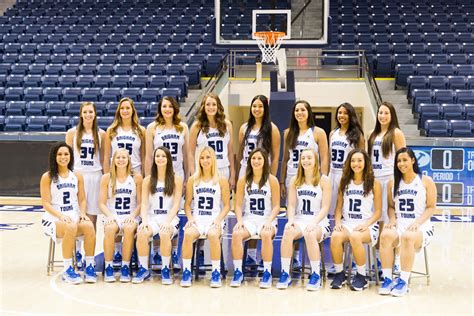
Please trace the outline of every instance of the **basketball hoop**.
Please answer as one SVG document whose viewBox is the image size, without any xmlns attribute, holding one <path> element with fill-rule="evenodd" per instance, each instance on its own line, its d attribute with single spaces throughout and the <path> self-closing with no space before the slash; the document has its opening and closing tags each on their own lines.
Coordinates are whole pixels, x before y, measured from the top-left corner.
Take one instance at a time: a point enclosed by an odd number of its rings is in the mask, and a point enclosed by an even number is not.
<svg viewBox="0 0 474 316">
<path fill-rule="evenodd" d="M 285 32 L 267 31 L 262 31 L 260 32 L 255 32 L 254 35 L 256 39 L 258 46 L 262 53 L 262 62 L 271 63 L 275 63 L 276 59 L 276 54 L 279 49 L 285 35 Z"/>
</svg>

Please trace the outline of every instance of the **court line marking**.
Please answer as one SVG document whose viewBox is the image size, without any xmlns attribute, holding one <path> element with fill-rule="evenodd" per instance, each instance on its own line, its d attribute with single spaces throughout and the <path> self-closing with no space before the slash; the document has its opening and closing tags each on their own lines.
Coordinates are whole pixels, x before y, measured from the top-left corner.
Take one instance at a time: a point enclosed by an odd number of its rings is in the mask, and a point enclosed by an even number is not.
<svg viewBox="0 0 474 316">
<path fill-rule="evenodd" d="M 139 310 L 131 309 L 108 305 L 92 302 L 76 297 L 67 293 L 63 291 L 57 286 L 56 282 L 61 273 L 61 272 L 53 276 L 50 281 L 50 287 L 57 293 L 64 297 L 81 303 L 112 310 L 131 313 L 135 313 L 149 315 L 170 315 L 168 314 L 158 313 Z M 395 298 L 390 298 L 371 304 L 340 309 L 339 310 L 323 311 L 317 312 L 323 314 L 334 314 L 360 310 L 371 308 L 376 306 L 383 305 L 391 303 L 400 302 Z M 301 315 L 315 315 L 312 313 L 302 313 Z M 181 314 L 176 314 L 172 313 L 175 315 L 179 315 Z"/>
<path fill-rule="evenodd" d="M 52 277 L 49 283 L 51 288 L 57 293 L 65 298 L 69 299 L 85 304 L 107 309 L 123 312 L 140 314 L 151 315 L 170 315 L 168 314 L 158 313 L 125 308 L 109 305 L 102 304 L 89 301 L 76 297 L 67 293 L 63 291 L 57 286 L 56 281 L 61 274 L 61 272 Z"/>
</svg>

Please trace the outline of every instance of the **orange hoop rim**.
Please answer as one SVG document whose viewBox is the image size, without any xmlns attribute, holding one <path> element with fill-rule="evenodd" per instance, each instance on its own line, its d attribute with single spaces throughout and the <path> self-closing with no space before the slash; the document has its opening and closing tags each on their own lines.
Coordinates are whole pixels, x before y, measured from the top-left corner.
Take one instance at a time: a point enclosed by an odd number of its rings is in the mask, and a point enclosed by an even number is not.
<svg viewBox="0 0 474 316">
<path fill-rule="evenodd" d="M 254 36 L 262 40 L 263 40 L 266 45 L 275 45 L 278 39 L 279 39 L 285 36 L 286 34 L 285 32 L 275 31 L 260 31 L 258 32 L 254 32 Z"/>
</svg>

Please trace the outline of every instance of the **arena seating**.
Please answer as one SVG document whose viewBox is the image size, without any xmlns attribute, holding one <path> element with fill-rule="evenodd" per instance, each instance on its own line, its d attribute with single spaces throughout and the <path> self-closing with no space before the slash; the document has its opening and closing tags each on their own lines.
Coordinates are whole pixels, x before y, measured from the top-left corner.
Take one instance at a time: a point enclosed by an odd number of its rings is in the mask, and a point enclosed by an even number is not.
<svg viewBox="0 0 474 316">
<path fill-rule="evenodd" d="M 130 97 L 140 105 L 139 114 L 144 117 L 156 114 L 156 110 L 150 110 L 162 96 L 169 95 L 181 100 L 187 98 L 189 87 L 200 87 L 200 76 L 212 76 L 217 72 L 226 53 L 225 49 L 212 47 L 211 23 L 214 2 L 210 0 L 190 1 L 143 1 L 139 0 L 101 1 L 86 0 L 79 3 L 69 0 L 50 1 L 36 0 L 32 1 L 20 0 L 0 18 L 0 96 L 2 119 L 0 128 L 7 130 L 24 130 L 31 131 L 56 129 L 58 119 L 50 117 L 45 124 L 43 116 L 69 116 L 69 126 L 77 120 L 79 102 L 88 100 L 96 102 L 116 102 L 122 97 Z M 115 115 L 102 106 L 99 115 Z M 25 120 L 16 116 L 26 116 Z"/>
</svg>

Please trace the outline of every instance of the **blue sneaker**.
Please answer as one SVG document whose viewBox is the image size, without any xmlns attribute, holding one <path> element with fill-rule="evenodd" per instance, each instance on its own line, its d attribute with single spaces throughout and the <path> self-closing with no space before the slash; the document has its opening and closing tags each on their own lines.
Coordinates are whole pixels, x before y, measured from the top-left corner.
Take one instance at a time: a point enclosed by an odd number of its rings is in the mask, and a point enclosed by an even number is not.
<svg viewBox="0 0 474 316">
<path fill-rule="evenodd" d="M 121 282 L 130 282 L 131 280 L 130 269 L 128 265 L 123 265 L 121 269 L 120 283 Z"/>
<path fill-rule="evenodd" d="M 104 281 L 107 282 L 114 282 L 116 281 L 114 273 L 114 270 L 112 266 L 110 265 L 109 265 L 105 268 L 104 275 Z"/>
<path fill-rule="evenodd" d="M 260 288 L 271 288 L 272 284 L 272 277 L 271 273 L 267 270 L 266 269 L 263 273 L 262 277 L 260 281 Z"/>
<path fill-rule="evenodd" d="M 162 265 L 162 259 L 161 255 L 157 252 L 156 251 L 153 257 L 153 264 L 158 265 Z"/>
<path fill-rule="evenodd" d="M 408 293 L 409 289 L 408 290 L 408 285 L 405 281 L 398 277 L 397 282 L 390 292 L 392 296 L 400 297 L 403 296 Z"/>
<path fill-rule="evenodd" d="M 117 252 L 118 253 L 115 253 L 113 260 L 113 266 L 116 267 L 120 267 L 122 262 L 122 257 L 121 253 Z"/>
<path fill-rule="evenodd" d="M 80 251 L 76 251 L 76 265 L 78 269 L 82 269 L 85 265 L 85 262 L 83 261 L 83 257 Z"/>
<path fill-rule="evenodd" d="M 218 288 L 222 286 L 221 275 L 220 273 L 217 269 L 212 272 L 210 282 L 210 287 L 214 288 Z"/>
<path fill-rule="evenodd" d="M 183 272 L 181 281 L 180 282 L 180 286 L 185 287 L 190 287 L 192 284 L 192 272 L 187 269 L 186 268 Z"/>
<path fill-rule="evenodd" d="M 243 273 L 238 269 L 237 268 L 234 272 L 233 278 L 230 284 L 231 287 L 240 287 L 243 281 Z"/>
<path fill-rule="evenodd" d="M 95 270 L 95 269 L 92 264 L 89 264 L 85 269 L 84 276 L 85 278 L 85 282 L 90 283 L 96 283 L 97 281 L 97 276 Z"/>
<path fill-rule="evenodd" d="M 162 284 L 165 285 L 171 285 L 173 282 L 170 275 L 170 271 L 168 267 L 164 267 L 161 272 Z"/>
<path fill-rule="evenodd" d="M 357 291 L 361 291 L 368 287 L 368 283 L 364 275 L 359 274 L 361 273 L 356 273 L 351 283 L 351 289 Z"/>
<path fill-rule="evenodd" d="M 383 295 L 389 295 L 394 285 L 394 283 L 391 278 L 385 277 L 382 284 L 378 291 L 378 294 Z"/>
<path fill-rule="evenodd" d="M 309 281 L 306 287 L 306 290 L 311 291 L 316 291 L 320 289 L 321 287 L 321 279 L 319 275 L 315 272 L 313 272 L 310 276 Z"/>
<path fill-rule="evenodd" d="M 177 253 L 176 252 L 172 252 L 171 261 L 172 259 L 173 269 L 179 270 L 181 267 L 179 263 L 179 258 Z"/>
<path fill-rule="evenodd" d="M 72 266 L 68 266 L 70 267 L 65 271 L 63 272 L 62 279 L 66 282 L 72 284 L 79 284 L 83 282 L 82 277 L 81 278 L 80 274 L 76 273 Z"/>
<path fill-rule="evenodd" d="M 287 289 L 290 284 L 291 286 L 292 280 L 290 276 L 287 272 L 283 271 L 282 272 L 278 282 L 276 286 L 278 290 L 279 289 Z"/>
<path fill-rule="evenodd" d="M 142 283 L 146 280 L 150 279 L 151 277 L 150 271 L 141 266 L 140 267 L 138 271 L 134 277 L 133 276 L 132 283 L 136 284 L 141 283 Z"/>
<path fill-rule="evenodd" d="M 334 289 L 341 289 L 344 284 L 346 283 L 346 278 L 345 273 L 344 271 L 340 271 L 342 272 L 335 273 L 333 280 L 331 284 L 331 288 Z"/>
</svg>

